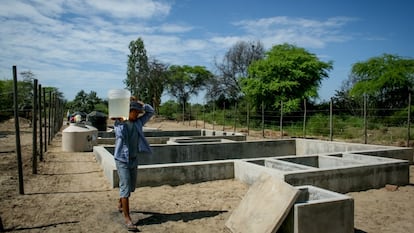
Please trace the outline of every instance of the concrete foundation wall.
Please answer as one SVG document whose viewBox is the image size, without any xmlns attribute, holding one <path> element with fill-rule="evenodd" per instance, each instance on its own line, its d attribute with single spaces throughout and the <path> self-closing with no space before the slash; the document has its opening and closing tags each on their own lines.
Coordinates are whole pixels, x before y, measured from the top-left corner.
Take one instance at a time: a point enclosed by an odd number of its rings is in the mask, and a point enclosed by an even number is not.
<svg viewBox="0 0 414 233">
<path fill-rule="evenodd" d="M 356 151 L 352 152 L 355 153 L 365 155 L 377 156 L 389 158 L 394 158 L 399 159 L 406 160 L 410 161 L 410 164 L 413 164 L 413 149 L 411 148 L 394 148 L 395 149 L 391 148 L 393 147 L 382 150 L 383 149 L 377 150 L 372 150 Z"/>
<path fill-rule="evenodd" d="M 405 185 L 409 183 L 409 163 L 403 161 L 399 163 L 376 164 L 355 166 L 337 169 L 322 169 L 303 172 L 291 173 L 285 174 L 284 178 L 286 182 L 294 186 L 303 185 L 312 185 L 340 193 L 344 193 L 356 191 L 361 191 L 376 188 L 381 188 L 388 184 L 401 185 Z"/>
<path fill-rule="evenodd" d="M 354 233 L 354 203 L 352 198 L 346 195 L 333 192 L 313 186 L 296 186 L 300 191 L 299 197 L 280 228 L 276 233 L 318 233 L 322 232 L 339 233 Z"/>
<path fill-rule="evenodd" d="M 264 160 L 264 164 L 261 165 L 264 165 L 266 167 L 273 168 L 279 171 L 286 172 L 290 171 L 307 170 L 316 169 L 313 167 L 307 166 L 299 164 L 292 163 L 281 160 L 269 158 Z"/>
<path fill-rule="evenodd" d="M 268 174 L 279 179 L 284 179 L 284 173 L 280 171 L 262 166 L 256 164 L 251 161 L 238 160 L 234 160 L 234 177 L 242 182 L 247 184 L 250 185 L 254 183 L 260 176 L 263 172 L 264 173 Z"/>
<path fill-rule="evenodd" d="M 103 170 L 104 176 L 106 177 L 110 184 L 112 188 L 118 187 L 118 185 L 119 181 L 116 167 L 115 162 L 112 155 L 103 147 L 101 146 L 97 146 L 93 147 L 93 153 L 96 159 L 96 160 Z"/>
<path fill-rule="evenodd" d="M 318 154 L 340 152 L 350 152 L 362 154 L 367 155 L 379 156 L 391 158 L 407 160 L 413 163 L 413 148 L 397 147 L 385 146 L 365 144 L 352 143 L 338 142 L 324 141 L 320 140 L 300 139 L 296 139 L 296 155 L 305 155 Z"/>
<path fill-rule="evenodd" d="M 285 157 L 278 159 L 284 161 L 285 161 L 296 164 L 299 164 L 316 168 L 330 168 L 341 167 L 357 165 L 362 165 L 363 163 L 359 161 L 350 159 L 345 159 L 332 156 L 291 156 L 289 157 Z"/>
<path fill-rule="evenodd" d="M 234 178 L 234 165 L 233 160 L 223 160 L 219 161 L 196 162 L 186 163 L 180 163 L 157 165 L 138 165 L 138 176 L 137 185 L 138 187 L 147 186 L 173 185 L 178 185 L 188 183 L 195 183 L 207 181 L 229 179 Z M 100 146 L 95 146 L 93 152 L 96 159 L 103 170 L 105 176 L 113 188 L 118 188 L 119 180 L 113 155 L 104 147 Z"/>
<path fill-rule="evenodd" d="M 175 185 L 180 185 L 188 183 L 196 183 L 215 180 L 234 179 L 234 164 L 232 160 L 228 160 L 226 161 L 196 162 L 190 163 L 178 163 L 165 166 L 166 165 L 149 165 L 139 166 L 137 186 L 141 187 L 146 186 Z"/>
<path fill-rule="evenodd" d="M 204 143 L 185 145 L 186 144 L 170 145 L 152 145 L 153 155 L 149 156 L 142 156 L 140 159 L 140 164 L 144 165 L 155 164 L 178 163 L 186 162 L 209 161 L 217 160 L 236 159 L 262 157 L 270 157 L 286 155 L 294 155 L 295 151 L 294 140 L 271 140 L 267 141 L 256 141 L 238 142 L 216 143 L 202 144 Z M 114 147 L 104 147 L 113 155 Z"/>
<path fill-rule="evenodd" d="M 217 143 L 205 143 L 166 145 L 152 145 L 154 154 L 141 156 L 139 161 L 140 169 L 153 169 L 147 176 L 139 177 L 141 184 L 150 185 L 152 181 L 156 185 L 160 184 L 162 179 L 171 184 L 200 181 L 203 174 L 206 180 L 219 179 L 228 179 L 234 170 L 233 177 L 251 185 L 262 171 L 285 180 L 289 184 L 296 186 L 301 185 L 312 185 L 342 193 L 383 187 L 387 184 L 404 185 L 409 184 L 409 162 L 405 160 L 399 160 L 373 156 L 367 156 L 354 153 L 344 153 L 336 152 L 331 154 L 298 156 L 295 149 L 301 146 L 295 146 L 295 142 L 300 144 L 304 142 L 308 143 L 313 140 L 297 140 L 271 140 Z M 94 147 L 94 152 L 98 162 L 102 164 L 105 175 L 113 185 L 117 185 L 117 176 L 113 156 L 114 146 L 109 147 Z M 391 153 L 403 152 L 407 154 L 412 151 L 393 147 Z M 235 159 L 233 168 L 226 161 Z M 321 141 L 317 141 L 316 149 L 322 145 Z M 357 149 L 361 149 L 367 145 L 356 145 Z M 385 151 L 389 147 L 377 147 Z M 231 169 L 225 174 L 225 169 Z M 328 148 L 333 144 L 327 143 Z M 158 173 L 162 175 L 153 176 Z M 198 164 L 193 166 L 193 162 Z"/>
<path fill-rule="evenodd" d="M 245 141 L 247 136 L 243 135 L 228 135 L 226 136 L 188 136 L 188 137 L 196 140 L 199 139 L 225 139 L 233 141 Z M 167 144 L 167 142 L 172 138 L 170 137 L 146 137 L 147 141 L 152 145 L 157 144 Z M 97 143 L 101 145 L 114 145 L 115 143 L 115 137 L 107 138 L 102 137 L 97 139 Z"/>
<path fill-rule="evenodd" d="M 189 136 L 202 136 L 201 131 L 202 130 L 174 130 L 168 131 L 170 130 L 154 131 L 145 131 L 144 129 L 144 135 L 147 137 L 170 137 Z"/>
<path fill-rule="evenodd" d="M 144 135 L 147 137 L 170 137 L 189 136 L 202 136 L 201 131 L 202 130 L 161 130 L 150 128 L 144 127 L 143 132 L 144 130 Z M 104 132 L 100 131 L 99 133 L 98 131 L 98 137 L 105 138 L 115 138 L 115 135 L 113 131 L 109 132 Z"/>
<path fill-rule="evenodd" d="M 241 160 L 235 161 L 235 178 L 240 180 L 248 184 L 252 184 L 259 176 L 263 172 L 282 179 L 286 182 L 294 186 L 307 185 L 311 185 L 341 193 L 351 192 L 383 187 L 387 184 L 402 185 L 407 185 L 409 182 L 409 161 L 382 158 L 382 163 L 378 160 L 374 160 L 368 163 L 359 163 L 356 159 L 353 165 L 333 166 L 329 168 L 320 168 L 284 161 L 284 157 L 274 157 L 274 163 L 271 158 L 265 158 L 253 160 Z M 369 160 L 369 158 L 365 158 L 358 161 Z M 283 165 L 287 165 L 281 169 L 279 168 Z M 364 156 L 362 155 L 353 155 L 356 156 Z"/>
</svg>

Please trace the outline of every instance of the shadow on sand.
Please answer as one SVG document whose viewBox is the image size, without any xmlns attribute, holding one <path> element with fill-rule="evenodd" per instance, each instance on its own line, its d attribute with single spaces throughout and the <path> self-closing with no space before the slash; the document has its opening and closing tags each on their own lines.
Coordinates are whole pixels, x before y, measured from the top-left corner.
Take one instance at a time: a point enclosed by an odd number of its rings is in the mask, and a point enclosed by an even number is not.
<svg viewBox="0 0 414 233">
<path fill-rule="evenodd" d="M 135 211 L 134 211 L 130 213 L 138 213 L 146 215 L 151 215 L 149 216 L 139 220 L 139 222 L 135 224 L 139 226 L 146 225 L 148 225 L 159 224 L 170 221 L 183 221 L 185 222 L 197 219 L 207 218 L 216 216 L 227 211 L 204 211 L 186 212 L 182 212 L 170 214 L 159 213 L 155 212 Z"/>
</svg>

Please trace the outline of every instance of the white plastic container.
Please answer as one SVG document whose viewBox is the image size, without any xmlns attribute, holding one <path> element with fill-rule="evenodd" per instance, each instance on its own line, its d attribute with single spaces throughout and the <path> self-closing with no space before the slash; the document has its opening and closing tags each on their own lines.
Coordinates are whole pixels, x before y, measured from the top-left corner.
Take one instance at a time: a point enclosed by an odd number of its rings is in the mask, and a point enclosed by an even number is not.
<svg viewBox="0 0 414 233">
<path fill-rule="evenodd" d="M 109 118 L 121 118 L 128 119 L 129 115 L 129 111 L 130 99 L 131 94 L 130 91 L 123 89 L 113 89 L 108 91 L 108 112 Z"/>
<path fill-rule="evenodd" d="M 97 141 L 98 131 L 95 127 L 82 124 L 71 123 L 67 128 L 63 130 L 62 135 L 62 150 L 65 152 L 78 152 L 93 151 L 93 146 L 97 146 Z"/>
</svg>

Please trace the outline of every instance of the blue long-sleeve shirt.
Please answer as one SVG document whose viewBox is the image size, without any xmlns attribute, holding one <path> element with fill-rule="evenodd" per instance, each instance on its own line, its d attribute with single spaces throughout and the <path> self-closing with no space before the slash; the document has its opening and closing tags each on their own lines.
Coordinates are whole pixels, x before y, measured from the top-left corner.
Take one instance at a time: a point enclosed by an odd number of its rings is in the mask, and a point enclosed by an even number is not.
<svg viewBox="0 0 414 233">
<path fill-rule="evenodd" d="M 131 124 L 136 128 L 136 132 L 138 135 L 138 140 L 134 140 L 139 143 L 130 143 L 135 141 L 129 137 L 128 126 L 127 127 L 128 122 L 124 122 L 116 120 L 114 125 L 115 137 L 115 145 L 114 158 L 122 162 L 129 162 L 131 156 L 135 158 L 136 154 L 130 155 L 131 152 L 136 153 L 152 153 L 151 147 L 145 137 L 143 131 L 143 127 L 151 118 L 154 114 L 154 110 L 152 106 L 144 103 L 144 109 L 145 113 L 134 122 L 129 122 Z M 133 148 L 133 146 L 137 146 Z"/>
</svg>

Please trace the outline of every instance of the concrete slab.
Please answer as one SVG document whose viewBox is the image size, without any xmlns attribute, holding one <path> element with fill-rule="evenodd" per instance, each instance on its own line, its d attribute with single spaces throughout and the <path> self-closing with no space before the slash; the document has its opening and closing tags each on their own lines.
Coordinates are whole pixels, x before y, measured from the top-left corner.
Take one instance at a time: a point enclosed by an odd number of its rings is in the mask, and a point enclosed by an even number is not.
<svg viewBox="0 0 414 233">
<path fill-rule="evenodd" d="M 281 180 L 266 174 L 262 174 L 254 184 L 249 189 L 237 208 L 233 212 L 225 224 L 228 229 L 235 233 L 249 233 L 253 232 L 258 233 L 272 233 L 276 232 L 283 222 L 299 195 L 300 191 Z"/>
</svg>

